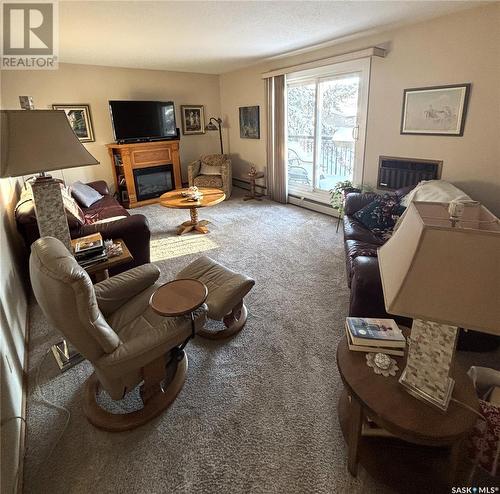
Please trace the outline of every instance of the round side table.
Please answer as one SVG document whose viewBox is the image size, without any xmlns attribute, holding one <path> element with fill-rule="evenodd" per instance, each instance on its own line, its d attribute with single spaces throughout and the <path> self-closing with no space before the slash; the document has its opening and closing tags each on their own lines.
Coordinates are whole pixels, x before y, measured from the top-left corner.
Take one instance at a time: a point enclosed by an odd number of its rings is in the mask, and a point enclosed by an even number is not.
<svg viewBox="0 0 500 494">
<path fill-rule="evenodd" d="M 167 317 L 175 317 L 190 314 L 192 331 L 191 338 L 195 337 L 195 326 L 194 311 L 204 303 L 208 295 L 208 289 L 201 281 L 192 279 L 177 279 L 160 286 L 151 296 L 149 304 L 153 311 L 160 315 Z M 180 349 L 182 351 L 189 338 Z"/>
<path fill-rule="evenodd" d="M 358 460 L 371 476 L 401 492 L 449 492 L 449 485 L 454 485 L 461 452 L 462 441 L 475 424 L 478 417 L 473 410 L 479 410 L 479 404 L 471 381 L 463 370 L 456 364 L 453 373 L 455 384 L 453 398 L 466 406 L 451 401 L 446 414 L 408 394 L 398 381 L 405 364 L 405 358 L 396 358 L 399 370 L 395 376 L 384 377 L 376 374 L 366 364 L 365 352 L 350 351 L 344 335 L 337 348 L 337 363 L 344 387 L 338 406 L 339 421 L 348 446 L 348 470 L 356 477 Z M 372 437 L 362 434 L 363 424 L 367 418 L 379 426 L 379 433 L 392 437 Z"/>
</svg>

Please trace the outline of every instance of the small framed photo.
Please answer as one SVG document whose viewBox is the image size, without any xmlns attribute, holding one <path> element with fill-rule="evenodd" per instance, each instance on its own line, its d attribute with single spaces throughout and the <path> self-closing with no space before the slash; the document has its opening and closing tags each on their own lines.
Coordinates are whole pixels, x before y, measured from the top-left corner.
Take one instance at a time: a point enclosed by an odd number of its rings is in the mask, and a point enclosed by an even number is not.
<svg viewBox="0 0 500 494">
<path fill-rule="evenodd" d="M 462 136 L 464 132 L 465 121 L 471 84 L 466 83 L 454 85 L 404 89 L 403 106 L 401 126 L 401 134 L 433 135 L 446 136 Z"/>
<path fill-rule="evenodd" d="M 81 142 L 95 142 L 90 108 L 90 104 L 53 104 L 52 107 L 55 110 L 61 110 L 65 111 L 66 115 L 73 130 Z"/>
<path fill-rule="evenodd" d="M 246 107 L 239 107 L 240 138 L 255 139 L 260 139 L 260 113 L 259 106 L 250 106 Z"/>
<path fill-rule="evenodd" d="M 204 105 L 181 105 L 182 131 L 184 135 L 188 135 L 205 134 L 205 124 Z"/>
</svg>

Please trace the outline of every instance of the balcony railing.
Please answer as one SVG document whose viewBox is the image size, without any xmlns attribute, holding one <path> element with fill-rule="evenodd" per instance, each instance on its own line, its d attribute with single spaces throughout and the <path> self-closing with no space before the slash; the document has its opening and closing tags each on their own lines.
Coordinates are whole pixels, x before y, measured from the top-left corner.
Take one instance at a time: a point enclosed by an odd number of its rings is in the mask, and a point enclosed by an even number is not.
<svg viewBox="0 0 500 494">
<path fill-rule="evenodd" d="M 354 164 L 354 141 L 340 141 L 336 140 L 331 136 L 322 136 L 320 141 L 321 145 L 318 164 L 320 175 L 339 177 L 339 179 L 346 179 L 352 177 L 352 173 Z M 314 137 L 302 135 L 288 135 L 288 141 L 290 150 L 288 159 L 291 166 L 302 166 L 307 169 L 312 166 L 314 147 Z"/>
</svg>

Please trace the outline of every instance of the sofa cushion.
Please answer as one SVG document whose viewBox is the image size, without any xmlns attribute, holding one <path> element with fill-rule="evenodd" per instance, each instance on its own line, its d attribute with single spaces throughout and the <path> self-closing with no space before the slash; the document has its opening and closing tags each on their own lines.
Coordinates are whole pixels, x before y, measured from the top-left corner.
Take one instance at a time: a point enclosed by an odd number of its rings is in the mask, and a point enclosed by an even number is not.
<svg viewBox="0 0 500 494">
<path fill-rule="evenodd" d="M 378 246 L 382 245 L 384 241 L 381 237 L 376 235 L 369 230 L 362 224 L 351 216 L 344 216 L 344 240 L 357 240 L 372 244 Z"/>
<path fill-rule="evenodd" d="M 202 175 L 222 175 L 221 166 L 215 166 L 201 162 L 200 168 L 200 172 L 198 172 Z"/>
<path fill-rule="evenodd" d="M 353 215 L 356 219 L 372 232 L 376 234 L 384 234 L 392 230 L 398 218 L 404 212 L 405 208 L 401 205 L 397 196 L 392 194 L 384 194 L 384 196 L 376 198 L 373 202 L 364 207 Z"/>
<path fill-rule="evenodd" d="M 205 187 L 222 188 L 223 184 L 222 177 L 219 175 L 199 175 L 193 179 L 193 185 L 200 187 Z"/>
<path fill-rule="evenodd" d="M 71 185 L 70 189 L 72 195 L 81 206 L 87 208 L 99 200 L 103 198 L 103 195 L 101 194 L 95 189 L 79 181 L 77 181 Z"/>
<path fill-rule="evenodd" d="M 103 198 L 96 202 L 90 207 L 84 209 L 85 221 L 86 224 L 91 224 L 106 219 L 121 216 L 130 216 L 129 212 L 118 203 L 118 201 L 111 196 L 103 196 Z"/>
</svg>

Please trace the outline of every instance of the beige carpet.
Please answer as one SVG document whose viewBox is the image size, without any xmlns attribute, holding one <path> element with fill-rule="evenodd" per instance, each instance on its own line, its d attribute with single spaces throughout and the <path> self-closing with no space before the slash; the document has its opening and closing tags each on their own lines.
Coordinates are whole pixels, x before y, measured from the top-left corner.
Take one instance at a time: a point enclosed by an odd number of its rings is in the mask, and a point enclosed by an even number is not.
<svg viewBox="0 0 500 494">
<path fill-rule="evenodd" d="M 237 189 L 230 201 L 200 211 L 200 218 L 212 221 L 208 236 L 192 234 L 180 238 L 175 235 L 175 227 L 187 219 L 188 213 L 151 206 L 135 210 L 148 216 L 153 234 L 152 253 L 165 281 L 202 253 L 255 278 L 256 284 L 248 298 L 249 318 L 245 330 L 229 341 L 213 342 L 198 338 L 188 345 L 189 367 L 187 382 L 171 409 L 156 420 L 134 431 L 117 434 L 102 432 L 88 424 L 81 410 L 81 393 L 84 380 L 91 373 L 91 367 L 86 361 L 62 375 L 58 373 L 50 355 L 44 358 L 45 352 L 58 337 L 33 303 L 30 349 L 27 456 L 25 466 L 25 493 L 380 493 L 389 491 L 373 482 L 362 470 L 357 479 L 351 478 L 346 469 L 346 447 L 337 422 L 336 406 L 341 387 L 335 360 L 336 345 L 341 336 L 348 305 L 348 291 L 345 280 L 342 232 L 335 233 L 336 219 L 293 206 L 268 202 L 242 202 L 242 191 Z M 43 403 L 35 390 L 35 372 L 42 359 L 39 383 L 46 398 L 68 409 L 71 414 L 68 425 L 51 455 L 51 450 L 66 423 L 66 414 Z"/>
</svg>

